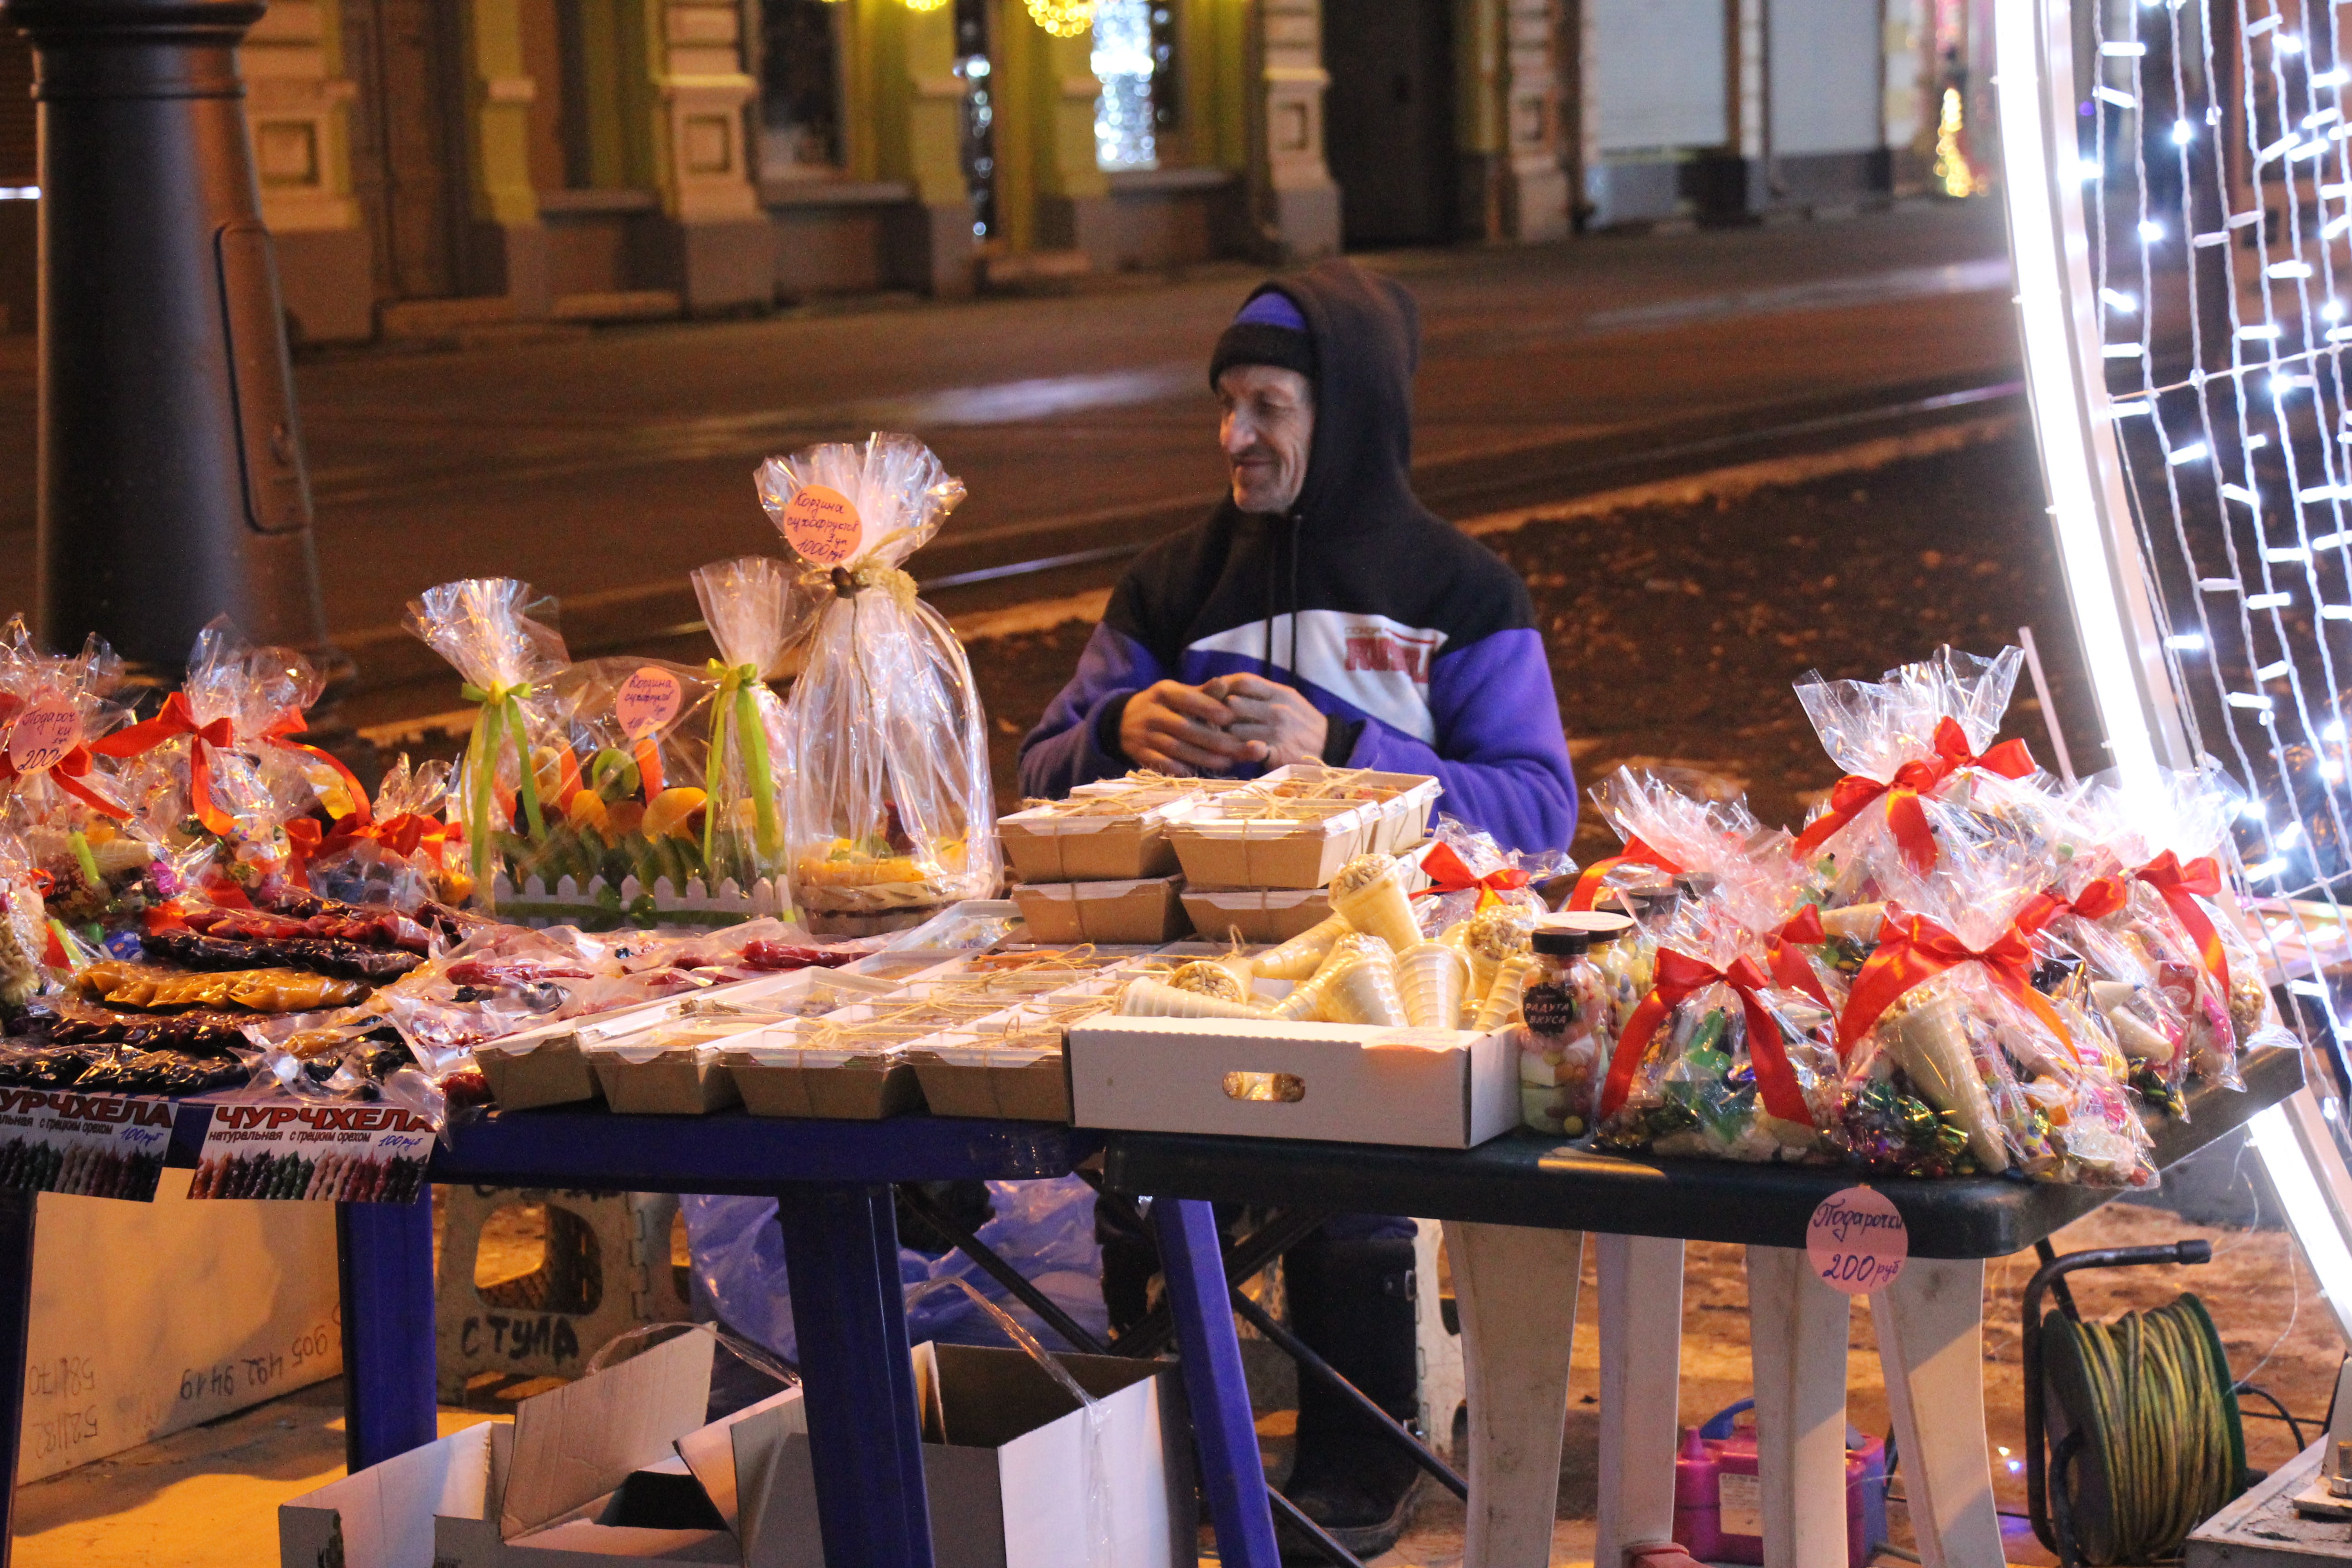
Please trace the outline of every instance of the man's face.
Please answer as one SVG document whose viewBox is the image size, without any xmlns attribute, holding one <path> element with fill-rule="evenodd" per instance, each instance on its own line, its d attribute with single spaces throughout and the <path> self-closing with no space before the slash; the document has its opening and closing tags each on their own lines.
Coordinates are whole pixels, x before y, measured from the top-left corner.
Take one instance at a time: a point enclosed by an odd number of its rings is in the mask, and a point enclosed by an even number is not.
<svg viewBox="0 0 2352 1568">
<path fill-rule="evenodd" d="M 1269 366 L 1243 364 L 1228 368 L 1219 378 L 1216 390 L 1222 410 L 1221 444 L 1230 470 L 1234 503 L 1244 512 L 1277 515 L 1287 511 L 1297 500 L 1307 474 L 1315 419 L 1312 383 L 1298 372 Z"/>
</svg>

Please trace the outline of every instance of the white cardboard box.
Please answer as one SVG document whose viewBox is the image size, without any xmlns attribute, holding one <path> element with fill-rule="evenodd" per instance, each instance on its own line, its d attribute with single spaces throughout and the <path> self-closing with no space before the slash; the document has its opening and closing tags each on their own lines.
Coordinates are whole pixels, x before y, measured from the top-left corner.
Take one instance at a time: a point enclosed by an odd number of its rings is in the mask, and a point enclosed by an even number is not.
<svg viewBox="0 0 2352 1568">
<path fill-rule="evenodd" d="M 1074 1121 L 1078 1127 L 1271 1137 L 1450 1148 L 1472 1147 L 1510 1130 L 1520 1121 L 1516 1052 L 1507 1035 L 1244 1019 L 1186 1019 L 1105 1016 L 1073 1026 L 1066 1040 Z"/>
<path fill-rule="evenodd" d="M 720 1422 L 703 1426 L 713 1341 L 698 1332 L 675 1338 L 612 1369 L 520 1404 L 514 1426 L 479 1425 L 280 1505 L 280 1568 L 339 1561 L 348 1568 L 607 1568 L 614 1559 L 777 1568 L 824 1568 L 801 1393 L 794 1387 Z M 1096 1520 L 1108 1528 L 1108 1561 L 1127 1568 L 1192 1568 L 1196 1541 L 1192 1480 L 1174 1364 L 1107 1357 L 1059 1358 L 1098 1404 L 1098 1435 L 1090 1446 L 1086 1416 L 1061 1385 L 1021 1351 L 923 1344 L 913 1352 L 935 1551 L 940 1568 L 1086 1568 Z M 661 1530 L 599 1523 L 616 1489 L 635 1471 L 682 1468 L 698 1481 L 727 1529 Z M 1097 1514 L 1082 1486 L 1089 1475 L 1100 1477 L 1104 1507 Z"/>
<path fill-rule="evenodd" d="M 19 1485 L 64 1471 L 337 1375 L 342 1370 L 332 1204 L 188 1201 L 186 1172 L 167 1172 L 152 1205 L 47 1193 L 39 1194 L 21 1425 Z"/>
</svg>

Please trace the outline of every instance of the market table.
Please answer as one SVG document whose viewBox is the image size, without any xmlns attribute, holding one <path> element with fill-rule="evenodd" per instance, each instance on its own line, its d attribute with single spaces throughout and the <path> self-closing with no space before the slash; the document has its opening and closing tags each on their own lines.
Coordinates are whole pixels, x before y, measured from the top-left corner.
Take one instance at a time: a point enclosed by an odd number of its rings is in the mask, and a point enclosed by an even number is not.
<svg viewBox="0 0 2352 1568">
<path fill-rule="evenodd" d="M 618 1115 L 596 1109 L 458 1115 L 428 1167 L 431 1183 L 775 1195 L 790 1270 L 822 1531 L 828 1560 L 869 1568 L 929 1568 L 933 1560 L 918 1421 L 903 1309 L 892 1185 L 901 1182 L 1043 1179 L 1066 1174 L 1100 1146 L 1100 1136 L 1062 1125 L 911 1116 L 877 1121 L 768 1119 L 733 1113 L 698 1118 Z M 338 1205 L 350 1467 L 355 1471 L 436 1437 L 431 1205 L 420 1203 Z M 1202 1418 L 1212 1452 L 1230 1449 L 1233 1431 L 1251 1432 L 1236 1352 L 1207 1384 L 1214 1347 L 1202 1349 L 1185 1373 L 1196 1405 L 1229 1390 L 1240 1405 Z M 29 1197 L 0 1194 L 0 1312 L 28 1297 L 33 1204 Z M 1199 1299 L 1223 1309 L 1223 1269 L 1202 1205 L 1170 1202 L 1160 1222 L 1164 1245 L 1187 1255 L 1186 1232 L 1208 1237 L 1206 1258 L 1188 1258 Z M 212 1113 L 190 1102 L 176 1116 L 169 1165 L 194 1168 Z M 1198 1347 L 1206 1314 L 1178 1302 L 1181 1343 Z M 16 1397 L 21 1402 L 22 1310 L 14 1336 L 0 1321 L 0 1343 L 17 1346 Z"/>
<path fill-rule="evenodd" d="M 1626 1547 L 1672 1536 L 1683 1248 L 1687 1239 L 1744 1244 L 1748 1250 L 1766 1562 L 1779 1568 L 1843 1568 L 1846 1559 L 1844 1439 L 1847 1299 L 1820 1281 L 1805 1260 L 1806 1229 L 1818 1204 L 1857 1181 L 1851 1170 L 1619 1157 L 1580 1150 L 1524 1131 L 1464 1151 L 1184 1134 L 1110 1132 L 1105 1182 L 1122 1194 L 1418 1215 L 1444 1221 L 1459 1311 L 1470 1415 L 1468 1568 L 1538 1568 L 1549 1562 L 1583 1231 L 1598 1234 L 1601 1368 L 1598 1565 L 1619 1568 Z M 1893 1285 L 1870 1299 L 1916 1531 L 1925 1568 L 2000 1568 L 2004 1560 L 1986 1448 L 1980 1343 L 1985 1260 L 2023 1250 L 2119 1194 L 2113 1191 L 1995 1178 L 1874 1181 L 1908 1226 L 1911 1260 Z M 2173 1165 L 2297 1092 L 2305 1082 L 2299 1051 L 2275 1048 L 2246 1058 L 2244 1092 L 2201 1088 L 2190 1096 L 2189 1121 L 2167 1121 L 2153 1135 L 2158 1167 Z"/>
</svg>

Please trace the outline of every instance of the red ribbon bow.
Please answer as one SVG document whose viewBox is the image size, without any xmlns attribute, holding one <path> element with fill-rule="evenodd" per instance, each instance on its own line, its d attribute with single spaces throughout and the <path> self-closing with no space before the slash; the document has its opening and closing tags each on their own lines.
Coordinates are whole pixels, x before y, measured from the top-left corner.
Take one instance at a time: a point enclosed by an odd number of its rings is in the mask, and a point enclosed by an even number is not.
<svg viewBox="0 0 2352 1568">
<path fill-rule="evenodd" d="M 1527 871 L 1517 867 L 1506 868 L 1481 877 L 1475 875 L 1450 845 L 1439 843 L 1423 857 L 1421 868 L 1433 879 L 1433 885 L 1417 890 L 1412 896 L 1420 899 L 1478 889 L 1477 910 L 1500 903 L 1500 892 L 1526 888 L 1529 880 Z"/>
<path fill-rule="evenodd" d="M 2025 778 L 2037 768 L 2023 741 L 2011 739 L 1981 754 L 1972 752 L 1965 731 L 1955 719 L 1946 715 L 1937 721 L 1929 755 L 1903 763 L 1887 783 L 1853 774 L 1841 778 L 1831 792 L 1828 812 L 1801 833 L 1793 850 L 1800 860 L 1810 859 L 1827 840 L 1882 796 L 1886 798 L 1889 825 L 1904 859 L 1922 875 L 1933 868 L 1937 859 L 1937 846 L 1917 797 L 1933 795 L 1945 780 L 1964 767 L 1978 767 L 2011 779 Z"/>
<path fill-rule="evenodd" d="M 1776 931 L 1767 953 L 1766 965 L 1777 984 L 1808 995 L 1825 1009 L 1835 1011 L 1814 967 L 1797 948 L 1821 945 L 1828 940 L 1818 907 L 1808 904 Z"/>
<path fill-rule="evenodd" d="M 2221 986 L 2226 1001 L 2231 983 L 2227 957 L 2216 926 L 2198 900 L 2198 895 L 2215 898 L 2221 891 L 2222 880 L 2217 861 L 2210 856 L 2182 864 L 2172 850 L 2166 850 L 2135 873 L 2136 879 L 2156 889 L 2196 942 L 2204 966 Z"/>
<path fill-rule="evenodd" d="M 349 820 L 363 825 L 371 820 L 372 810 L 366 793 L 357 778 L 344 763 L 321 748 L 294 740 L 293 736 L 307 732 L 307 726 L 300 712 L 289 710 L 270 725 L 263 733 L 263 742 L 306 754 L 339 774 L 348 788 L 354 808 L 347 815 Z"/>
<path fill-rule="evenodd" d="M 91 773 L 94 765 L 90 748 L 85 744 L 77 744 L 46 770 L 60 789 L 102 815 L 117 820 L 128 820 L 131 812 L 81 780 Z M 13 782 L 23 776 L 5 750 L 0 750 L 0 783 Z"/>
<path fill-rule="evenodd" d="M 1658 852 L 1637 836 L 1628 840 L 1620 855 L 1597 861 L 1582 874 L 1566 907 L 1571 911 L 1587 911 L 1592 909 L 1600 892 L 1601 880 L 1613 868 L 1627 864 L 1651 866 L 1670 875 L 1683 875 L 1686 868 Z"/>
<path fill-rule="evenodd" d="M 199 725 L 184 692 L 170 693 L 162 710 L 154 717 L 99 741 L 91 749 L 98 754 L 120 759 L 142 755 L 181 735 L 190 736 L 190 798 L 193 813 L 210 832 L 226 837 L 233 828 L 232 821 L 213 801 L 210 780 L 209 748 L 231 746 L 235 741 L 234 725 L 226 717 Z"/>
<path fill-rule="evenodd" d="M 2037 1015 L 2072 1050 L 2072 1034 L 2048 1001 L 2031 986 L 2035 959 L 2030 938 L 2061 910 L 2061 901 L 2040 893 L 2024 907 L 2000 937 L 1982 949 L 1968 947 L 1956 934 L 1924 916 L 1891 916 L 1882 924 L 1878 947 L 1857 975 L 1840 1022 L 1836 1044 L 1842 1058 L 1903 994 L 1927 980 L 1964 963 L 1979 963 L 2004 992 Z"/>
<path fill-rule="evenodd" d="M 1739 997 L 1746 1016 L 1748 1049 L 1761 1102 L 1768 1113 L 1781 1121 L 1810 1125 L 1811 1111 L 1787 1056 L 1780 1030 L 1759 993 L 1772 983 L 1753 958 L 1744 955 L 1722 968 L 1669 947 L 1657 952 L 1653 989 L 1628 1020 L 1612 1058 L 1597 1113 L 1603 1120 L 1618 1112 L 1630 1091 L 1633 1077 L 1655 1031 L 1677 1005 L 1702 988 L 1718 983 L 1728 984 Z"/>
<path fill-rule="evenodd" d="M 2053 889 L 2045 895 L 2055 901 L 2063 912 L 2070 912 L 2090 921 L 2103 920 L 2121 910 L 2127 902 L 2127 890 L 2122 879 L 2113 875 L 2093 879 L 2078 893 L 2069 898 Z"/>
<path fill-rule="evenodd" d="M 360 840 L 372 840 L 405 859 L 422 850 L 440 868 L 445 844 L 463 839 L 461 826 L 405 811 L 380 821 L 362 821 L 350 816 L 340 820 L 329 830 L 314 817 L 302 817 L 287 824 L 287 833 L 293 850 L 290 874 L 297 880 L 303 879 L 310 861 L 341 852 Z"/>
</svg>

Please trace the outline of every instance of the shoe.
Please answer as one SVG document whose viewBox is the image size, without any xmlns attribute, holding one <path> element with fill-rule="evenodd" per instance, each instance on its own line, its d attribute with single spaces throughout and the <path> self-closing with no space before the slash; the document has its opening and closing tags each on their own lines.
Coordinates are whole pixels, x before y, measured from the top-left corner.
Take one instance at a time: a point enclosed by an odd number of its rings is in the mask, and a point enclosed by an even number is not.
<svg viewBox="0 0 2352 1568">
<path fill-rule="evenodd" d="M 1413 1243 L 1409 1239 L 1330 1240 L 1318 1234 L 1286 1255 L 1285 1270 L 1292 1330 L 1380 1408 L 1410 1428 L 1418 1414 Z M 1302 1373 L 1295 1462 L 1283 1493 L 1359 1559 L 1374 1556 L 1392 1547 L 1410 1523 L 1422 1471 L 1407 1452 L 1340 1396 Z M 1285 1555 L 1313 1552 L 1293 1531 L 1285 1531 Z"/>
</svg>

